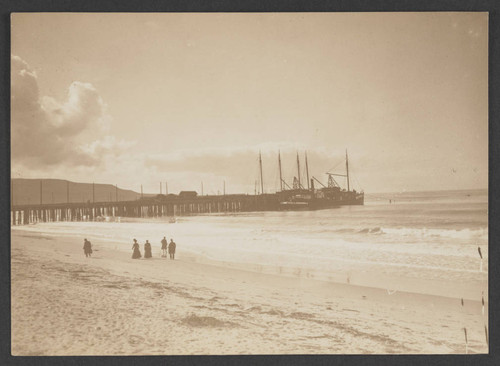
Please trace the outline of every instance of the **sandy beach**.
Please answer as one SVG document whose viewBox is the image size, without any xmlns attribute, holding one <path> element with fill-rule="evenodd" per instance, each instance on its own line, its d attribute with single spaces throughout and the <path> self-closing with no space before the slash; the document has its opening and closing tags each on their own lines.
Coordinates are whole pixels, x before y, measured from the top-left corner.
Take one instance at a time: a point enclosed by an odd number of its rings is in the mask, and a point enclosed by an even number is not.
<svg viewBox="0 0 500 366">
<path fill-rule="evenodd" d="M 393 293 L 380 289 L 323 281 L 298 276 L 284 276 L 262 273 L 241 268 L 200 263 L 196 257 L 183 254 L 180 247 L 176 261 L 161 258 L 154 249 L 152 259 L 133 260 L 130 253 L 110 250 L 110 246 L 93 241 L 93 258 L 84 257 L 81 237 L 40 235 L 17 230 L 12 232 L 11 262 L 12 280 L 12 355 L 143 355 L 232 354 L 349 354 L 398 353 L 421 354 L 434 353 L 453 354 L 466 352 L 463 327 L 467 327 L 468 353 L 488 353 L 480 301 L 466 300 L 463 308 L 460 299 L 397 291 Z"/>
</svg>

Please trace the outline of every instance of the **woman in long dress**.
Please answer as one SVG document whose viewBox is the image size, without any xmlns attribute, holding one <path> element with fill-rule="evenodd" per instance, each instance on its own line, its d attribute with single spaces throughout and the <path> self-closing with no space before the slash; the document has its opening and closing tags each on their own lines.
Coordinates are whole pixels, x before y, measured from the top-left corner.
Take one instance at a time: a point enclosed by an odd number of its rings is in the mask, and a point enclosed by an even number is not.
<svg viewBox="0 0 500 366">
<path fill-rule="evenodd" d="M 141 258 L 141 254 L 139 246 L 136 239 L 134 239 L 134 243 L 132 248 L 133 250 L 132 258 L 134 259 L 138 259 Z"/>
<path fill-rule="evenodd" d="M 152 256 L 151 245 L 147 239 L 146 242 L 144 245 L 144 249 L 145 253 L 144 257 L 147 258 L 151 258 Z"/>
</svg>

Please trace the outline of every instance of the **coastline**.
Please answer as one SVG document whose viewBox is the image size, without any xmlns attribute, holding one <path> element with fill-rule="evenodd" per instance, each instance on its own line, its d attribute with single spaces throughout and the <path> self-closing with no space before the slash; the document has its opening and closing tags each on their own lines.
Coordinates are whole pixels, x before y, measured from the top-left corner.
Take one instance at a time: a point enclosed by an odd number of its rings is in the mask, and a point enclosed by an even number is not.
<svg viewBox="0 0 500 366">
<path fill-rule="evenodd" d="M 171 354 L 317 354 L 428 353 L 465 354 L 464 327 L 468 329 L 469 353 L 487 353 L 480 301 L 466 300 L 464 309 L 456 298 L 397 291 L 391 295 L 386 290 L 307 278 L 252 272 L 236 264 L 232 267 L 203 263 L 193 256 L 183 253 L 178 260 L 172 261 L 156 257 L 150 260 L 132 260 L 129 253 L 94 244 L 93 258 L 84 258 L 81 237 L 42 236 L 20 230 L 11 231 L 12 317 L 12 355 L 138 355 Z"/>
</svg>

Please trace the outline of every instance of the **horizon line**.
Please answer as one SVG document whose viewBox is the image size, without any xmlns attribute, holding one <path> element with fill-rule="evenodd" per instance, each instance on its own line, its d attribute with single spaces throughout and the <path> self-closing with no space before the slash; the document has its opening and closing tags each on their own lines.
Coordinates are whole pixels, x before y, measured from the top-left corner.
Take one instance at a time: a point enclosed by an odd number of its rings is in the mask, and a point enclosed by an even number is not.
<svg viewBox="0 0 500 366">
<path fill-rule="evenodd" d="M 365 190 L 361 190 L 368 195 L 385 194 L 391 194 L 414 193 L 442 192 L 457 191 L 475 191 L 484 190 L 488 191 L 490 189 L 488 187 L 480 188 L 474 187 L 476 188 L 465 188 L 455 189 L 451 188 L 447 189 L 435 189 L 413 190 L 389 191 L 366 192 Z M 66 179 L 58 178 L 23 178 L 19 177 L 17 178 L 11 178 L 11 180 L 18 180 L 22 179 L 27 180 L 53 180 L 66 181 L 71 183 L 80 184 L 95 184 L 116 186 L 120 189 L 125 190 L 129 190 L 135 193 L 140 194 L 140 192 L 136 192 L 134 189 L 128 188 L 122 188 L 117 184 L 107 183 L 85 182 L 77 182 Z M 161 193 L 149 193 L 143 192 L 143 194 L 153 195 Z M 244 192 L 239 194 L 245 194 Z M 269 193 L 274 193 L 270 191 Z"/>
</svg>

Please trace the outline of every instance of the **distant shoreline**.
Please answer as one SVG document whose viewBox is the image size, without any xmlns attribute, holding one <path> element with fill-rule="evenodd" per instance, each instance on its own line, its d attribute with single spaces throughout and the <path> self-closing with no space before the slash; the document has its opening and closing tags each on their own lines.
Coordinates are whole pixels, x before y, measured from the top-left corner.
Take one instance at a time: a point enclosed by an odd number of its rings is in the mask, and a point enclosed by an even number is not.
<svg viewBox="0 0 500 366">
<path fill-rule="evenodd" d="M 413 190 L 391 191 L 376 191 L 368 193 L 370 191 L 365 191 L 365 195 L 390 194 L 417 193 L 444 192 L 480 191 L 487 191 L 490 189 L 487 187 L 483 188 L 473 188 L 451 189 L 442 189 L 432 190 L 428 189 L 424 190 Z M 58 182 L 66 184 L 68 183 L 78 185 L 88 185 L 88 189 L 91 189 L 93 182 L 74 182 L 66 179 L 54 178 L 12 178 L 12 181 L 21 181 L 32 182 L 37 184 L 41 181 L 52 182 Z M 96 187 L 100 186 L 104 187 L 105 186 L 109 187 L 114 190 L 117 185 L 119 190 L 125 192 L 129 192 L 136 195 L 140 197 L 141 193 L 136 191 L 132 189 L 123 189 L 118 185 L 107 183 L 94 183 Z M 159 194 L 159 192 L 151 193 L 143 192 L 143 196 L 155 196 Z M 271 190 L 267 193 L 275 193 L 275 190 Z M 246 193 L 239 193 L 230 193 L 233 194 L 247 194 Z"/>
</svg>

